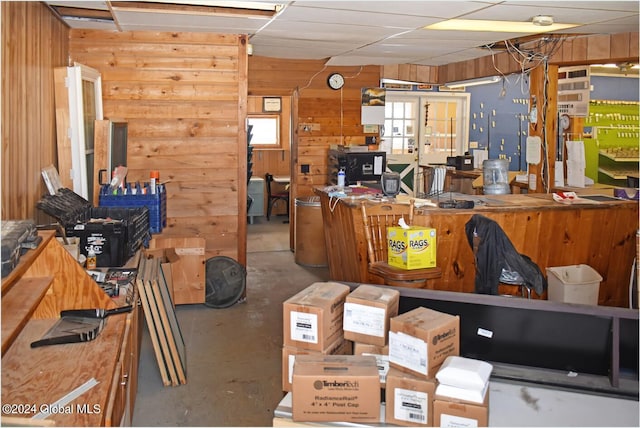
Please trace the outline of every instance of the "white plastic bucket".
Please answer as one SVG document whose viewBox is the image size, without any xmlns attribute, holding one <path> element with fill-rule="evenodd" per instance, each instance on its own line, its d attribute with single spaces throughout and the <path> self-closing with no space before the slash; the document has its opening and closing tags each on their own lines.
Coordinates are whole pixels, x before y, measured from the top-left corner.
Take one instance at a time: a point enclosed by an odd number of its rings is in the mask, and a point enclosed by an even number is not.
<svg viewBox="0 0 640 428">
<path fill-rule="evenodd" d="M 547 268 L 548 290 L 548 300 L 560 302 L 593 305 L 598 305 L 599 288 L 602 277 L 597 271 L 588 265 L 581 264 L 579 265 L 573 265 Z"/>
</svg>

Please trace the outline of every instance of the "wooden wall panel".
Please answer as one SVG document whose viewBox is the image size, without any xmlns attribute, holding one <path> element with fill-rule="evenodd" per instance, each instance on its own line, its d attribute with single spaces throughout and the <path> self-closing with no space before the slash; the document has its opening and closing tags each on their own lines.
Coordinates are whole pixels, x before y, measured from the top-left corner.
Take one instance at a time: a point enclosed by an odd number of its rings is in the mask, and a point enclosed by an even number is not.
<svg viewBox="0 0 640 428">
<path fill-rule="evenodd" d="M 52 164 L 57 166 L 56 134 L 54 100 L 53 68 L 67 65 L 68 39 L 69 29 L 55 18 L 42 2 L 1 2 L 2 42 L 2 179 L 2 219 L 33 219 L 40 223 L 48 223 L 55 220 L 34 207 L 36 203 L 46 191 L 40 172 L 42 168 Z"/>
<path fill-rule="evenodd" d="M 250 96 L 290 96 L 298 90 L 297 111 L 292 111 L 293 135 L 291 157 L 277 160 L 279 167 L 269 163 L 269 168 L 290 168 L 292 174 L 291 195 L 291 209 L 297 197 L 313 196 L 313 187 L 326 185 L 328 151 L 331 145 L 344 144 L 365 144 L 365 137 L 360 119 L 361 87 L 379 87 L 381 66 L 353 67 L 329 67 L 324 65 L 322 61 L 298 61 L 252 56 L 249 60 L 249 79 L 248 83 Z M 341 91 L 330 90 L 326 82 L 331 72 L 341 72 L 347 81 Z M 301 173 L 301 167 L 304 163 L 310 166 L 310 173 Z M 310 125 L 310 131 L 302 130 L 304 124 Z M 403 70 L 410 73 L 411 67 L 403 66 Z"/>
<path fill-rule="evenodd" d="M 623 33 L 611 35 L 572 36 L 564 39 L 558 50 L 550 59 L 550 64 L 563 65 L 583 65 L 601 63 L 626 61 L 637 62 L 640 56 L 638 49 L 638 33 Z M 437 78 L 437 83 L 443 84 L 447 82 L 497 75 L 496 67 L 502 74 L 519 73 L 523 70 L 521 65 L 513 59 L 509 53 L 495 49 L 493 56 L 489 51 L 486 56 L 471 60 L 448 64 L 438 67 Z M 386 74 L 396 69 L 385 65 L 382 77 L 397 78 Z M 522 43 L 522 48 L 532 47 L 536 42 Z"/>
<path fill-rule="evenodd" d="M 103 105 L 105 118 L 119 118 L 128 122 L 128 178 L 130 182 L 148 180 L 150 170 L 159 170 L 161 181 L 167 182 L 167 226 L 161 236 L 200 236 L 205 238 L 207 255 L 225 255 L 246 264 L 246 131 L 244 126 L 246 114 L 246 36 L 194 33 L 129 32 L 118 33 L 101 31 L 73 30 L 71 34 L 70 53 L 72 59 L 101 71 L 103 83 Z"/>
</svg>

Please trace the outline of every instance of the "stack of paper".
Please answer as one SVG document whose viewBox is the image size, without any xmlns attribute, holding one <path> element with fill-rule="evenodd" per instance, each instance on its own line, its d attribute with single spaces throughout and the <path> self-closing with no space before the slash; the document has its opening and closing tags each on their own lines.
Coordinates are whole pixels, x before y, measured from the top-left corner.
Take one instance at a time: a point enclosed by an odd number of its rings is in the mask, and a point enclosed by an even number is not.
<svg viewBox="0 0 640 428">
<path fill-rule="evenodd" d="M 483 403 L 489 386 L 489 379 L 493 366 L 487 362 L 456 356 L 449 356 L 445 361 L 437 373 L 436 378 L 439 383 L 436 389 L 436 395 L 477 403 Z"/>
<path fill-rule="evenodd" d="M 567 186 L 574 187 L 585 187 L 585 171 L 586 165 L 584 143 L 583 141 L 566 141 L 567 155 Z"/>
</svg>

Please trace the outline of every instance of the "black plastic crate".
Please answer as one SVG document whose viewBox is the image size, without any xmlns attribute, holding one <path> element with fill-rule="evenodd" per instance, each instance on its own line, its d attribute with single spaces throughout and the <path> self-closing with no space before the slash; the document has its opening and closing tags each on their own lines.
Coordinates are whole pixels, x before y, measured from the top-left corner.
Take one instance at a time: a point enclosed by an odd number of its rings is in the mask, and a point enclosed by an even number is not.
<svg viewBox="0 0 640 428">
<path fill-rule="evenodd" d="M 113 267 L 122 266 L 142 246 L 148 246 L 150 235 L 149 210 L 145 207 L 134 208 L 94 207 L 85 199 L 68 189 L 63 188 L 55 195 L 46 195 L 37 203 L 37 207 L 58 219 L 65 229 L 67 236 L 80 238 L 79 252 L 86 256 L 90 247 L 95 251 L 97 258 L 97 267 Z"/>
<path fill-rule="evenodd" d="M 122 266 L 142 245 L 147 246 L 150 238 L 149 229 L 149 212 L 147 207 L 135 208 L 125 208 L 91 207 L 84 212 L 77 223 L 65 225 L 66 234 L 70 237 L 78 237 L 80 241 L 79 246 L 80 253 L 87 256 L 89 249 L 93 249 L 97 258 L 97 267 L 113 267 Z"/>
</svg>

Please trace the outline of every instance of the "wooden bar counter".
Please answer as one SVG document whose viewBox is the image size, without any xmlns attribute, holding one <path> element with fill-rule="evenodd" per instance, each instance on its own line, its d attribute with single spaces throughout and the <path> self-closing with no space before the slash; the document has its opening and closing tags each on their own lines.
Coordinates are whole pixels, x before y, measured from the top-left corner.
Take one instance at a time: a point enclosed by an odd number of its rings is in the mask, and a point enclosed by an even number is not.
<svg viewBox="0 0 640 428">
<path fill-rule="evenodd" d="M 599 305 L 629 307 L 629 285 L 633 262 L 636 255 L 636 237 L 639 213 L 637 201 L 630 201 L 610 199 L 570 205 L 554 202 L 551 194 L 474 195 L 452 194 L 455 199 L 470 199 L 476 202 L 474 209 L 445 209 L 429 207 L 415 208 L 414 225 L 432 227 L 437 230 L 437 264 L 442 270 L 442 278 L 428 283 L 428 288 L 449 291 L 473 293 L 475 288 L 475 266 L 473 254 L 465 235 L 465 225 L 473 214 L 480 214 L 497 221 L 519 252 L 530 257 L 546 275 L 546 267 L 586 264 L 598 271 L 603 278 L 600 286 Z M 320 196 L 331 280 L 377 284 L 383 284 L 382 279 L 367 272 L 367 248 L 362 221 L 359 198 L 331 198 L 319 187 L 315 192 Z M 540 297 L 532 293 L 532 298 L 547 299 L 546 292 Z M 451 196 L 441 196 L 439 200 L 448 200 Z M 367 204 L 380 203 L 368 200 Z"/>
</svg>

